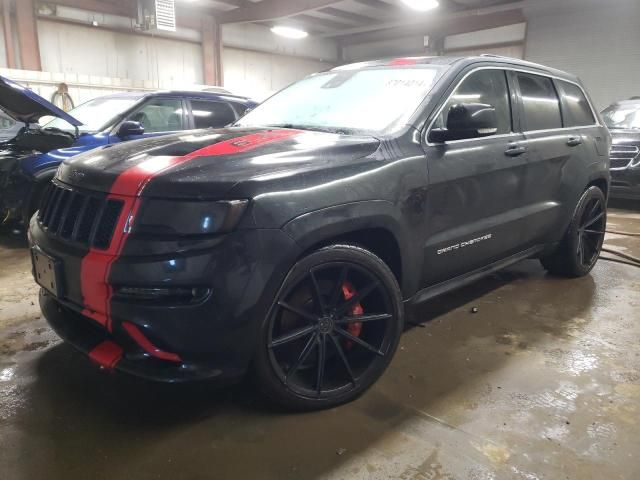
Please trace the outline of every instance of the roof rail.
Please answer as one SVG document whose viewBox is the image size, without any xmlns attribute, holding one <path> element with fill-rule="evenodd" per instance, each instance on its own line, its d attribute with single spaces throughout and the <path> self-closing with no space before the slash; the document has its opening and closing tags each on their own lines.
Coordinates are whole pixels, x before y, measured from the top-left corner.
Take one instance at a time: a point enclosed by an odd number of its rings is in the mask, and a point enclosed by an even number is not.
<svg viewBox="0 0 640 480">
<path fill-rule="evenodd" d="M 231 92 L 223 87 L 215 86 L 207 86 L 201 89 L 201 91 L 206 92 L 228 94 L 232 93 Z"/>
</svg>

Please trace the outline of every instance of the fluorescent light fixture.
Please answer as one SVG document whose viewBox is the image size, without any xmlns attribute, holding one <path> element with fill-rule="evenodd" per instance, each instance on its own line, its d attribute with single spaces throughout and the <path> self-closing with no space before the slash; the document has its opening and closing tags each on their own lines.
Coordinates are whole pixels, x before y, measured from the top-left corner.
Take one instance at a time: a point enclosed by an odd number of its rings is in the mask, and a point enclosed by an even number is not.
<svg viewBox="0 0 640 480">
<path fill-rule="evenodd" d="M 402 0 L 402 2 L 410 8 L 419 11 L 427 11 L 438 7 L 440 3 L 436 0 Z"/>
<path fill-rule="evenodd" d="M 274 34 L 288 38 L 295 39 L 301 39 L 307 37 L 308 33 L 306 31 L 291 27 L 281 26 L 275 26 L 270 29 Z"/>
</svg>

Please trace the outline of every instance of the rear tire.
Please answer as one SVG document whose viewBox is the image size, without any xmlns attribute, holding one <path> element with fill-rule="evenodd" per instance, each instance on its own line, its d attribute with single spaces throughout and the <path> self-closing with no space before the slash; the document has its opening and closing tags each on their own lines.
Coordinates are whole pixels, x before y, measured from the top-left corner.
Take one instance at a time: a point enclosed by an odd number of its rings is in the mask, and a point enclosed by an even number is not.
<svg viewBox="0 0 640 480">
<path fill-rule="evenodd" d="M 396 350 L 403 328 L 404 312 L 401 294 L 397 280 L 387 265 L 378 257 L 369 251 L 353 245 L 332 245 L 313 252 L 296 263 L 287 276 L 273 304 L 261 327 L 258 347 L 254 359 L 253 372 L 258 388 L 272 401 L 285 409 L 301 411 L 329 408 L 354 400 L 374 384 L 387 368 Z"/>
<path fill-rule="evenodd" d="M 580 277 L 588 274 L 595 265 L 600 254 L 605 234 L 607 216 L 605 195 L 599 187 L 591 186 L 583 193 L 575 209 L 573 217 L 565 235 L 556 252 L 540 259 L 542 264 L 546 270 L 555 275 L 567 277 Z"/>
</svg>

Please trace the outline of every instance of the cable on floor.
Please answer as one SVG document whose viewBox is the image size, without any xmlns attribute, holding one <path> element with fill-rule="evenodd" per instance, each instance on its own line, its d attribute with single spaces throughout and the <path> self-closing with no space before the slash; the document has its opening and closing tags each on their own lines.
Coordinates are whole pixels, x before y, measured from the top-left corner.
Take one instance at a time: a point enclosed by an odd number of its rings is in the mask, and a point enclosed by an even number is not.
<svg viewBox="0 0 640 480">
<path fill-rule="evenodd" d="M 616 261 L 619 263 L 623 263 L 635 266 L 640 268 L 640 258 L 635 257 L 627 254 L 622 253 L 618 251 L 606 248 L 601 248 L 601 251 L 624 259 L 627 261 L 615 260 L 608 257 L 600 257 L 601 259 L 611 261 Z"/>
<path fill-rule="evenodd" d="M 611 230 L 605 230 L 606 233 L 616 234 L 619 235 L 636 237 L 640 237 L 640 233 L 630 232 L 626 232 Z"/>
<path fill-rule="evenodd" d="M 640 268 L 640 264 L 634 263 L 636 262 L 627 261 L 623 259 L 600 256 L 599 260 L 607 261 L 611 262 L 618 263 L 635 267 Z"/>
</svg>

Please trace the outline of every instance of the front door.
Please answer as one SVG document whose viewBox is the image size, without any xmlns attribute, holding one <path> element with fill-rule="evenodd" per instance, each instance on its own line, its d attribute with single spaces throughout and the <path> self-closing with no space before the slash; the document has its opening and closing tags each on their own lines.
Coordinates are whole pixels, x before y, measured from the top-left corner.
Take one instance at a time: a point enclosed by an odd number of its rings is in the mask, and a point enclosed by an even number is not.
<svg viewBox="0 0 640 480">
<path fill-rule="evenodd" d="M 486 68 L 477 70 L 466 76 L 448 99 L 431 128 L 443 128 L 447 123 L 447 117 L 450 107 L 459 103 L 479 103 L 491 105 L 497 110 L 498 131 L 492 136 L 451 141 L 426 147 L 429 187 L 427 191 L 427 217 L 428 233 L 424 247 L 423 285 L 430 286 L 478 268 L 517 252 L 528 242 L 523 230 L 527 215 L 527 202 L 523 189 L 527 171 L 527 142 L 514 123 L 512 106 L 515 102 L 506 71 Z"/>
<path fill-rule="evenodd" d="M 116 136 L 111 143 L 118 141 L 146 138 L 181 131 L 187 129 L 187 116 L 182 99 L 171 97 L 156 97 L 148 100 L 128 116 L 125 120 L 139 122 L 144 128 L 144 134 L 140 135 L 131 135 L 126 138 L 118 139 L 115 133 L 112 135 Z"/>
</svg>

